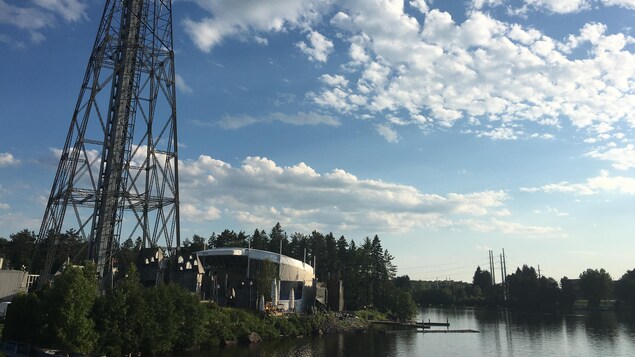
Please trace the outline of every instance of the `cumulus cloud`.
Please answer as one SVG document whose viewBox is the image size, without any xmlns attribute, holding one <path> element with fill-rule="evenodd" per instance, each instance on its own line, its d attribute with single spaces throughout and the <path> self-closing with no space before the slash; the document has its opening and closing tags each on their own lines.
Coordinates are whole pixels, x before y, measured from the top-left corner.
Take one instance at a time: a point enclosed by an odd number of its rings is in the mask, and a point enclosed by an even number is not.
<svg viewBox="0 0 635 357">
<path fill-rule="evenodd" d="M 617 6 L 630 9 L 635 9 L 635 0 L 601 0 L 601 1 L 604 5 L 611 6 Z"/>
<path fill-rule="evenodd" d="M 423 227 L 434 229 L 457 226 L 483 230 L 477 222 L 489 222 L 490 218 L 500 217 L 499 212 L 504 211 L 504 202 L 510 198 L 505 191 L 488 191 L 468 193 L 451 193 L 443 195 L 425 193 L 411 186 L 370 179 L 362 179 L 340 168 L 321 174 L 303 162 L 290 166 L 280 166 L 273 161 L 263 157 L 247 157 L 238 168 L 209 156 L 201 155 L 197 160 L 185 160 L 180 163 L 181 201 L 185 208 L 182 215 L 183 219 L 202 220 L 230 216 L 245 224 L 264 226 L 279 222 L 290 229 L 309 230 L 315 229 L 345 231 L 358 230 L 377 232 L 403 232 Z M 496 218 L 494 229 L 521 235 L 526 234 L 534 235 L 540 233 L 540 228 L 514 223 L 507 223 Z M 551 230 L 543 227 L 545 235 Z M 465 223 L 471 219 L 476 220 L 471 223 Z"/>
<path fill-rule="evenodd" d="M 548 184 L 538 187 L 524 187 L 519 190 L 523 192 L 567 193 L 584 196 L 594 195 L 602 193 L 609 193 L 631 195 L 635 195 L 635 178 L 620 176 L 610 176 L 607 171 L 602 171 L 598 176 L 588 179 L 583 183 L 572 183 L 564 181 L 558 183 Z"/>
<path fill-rule="evenodd" d="M 635 167 L 635 148 L 633 144 L 629 144 L 624 147 L 618 147 L 614 145 L 608 145 L 604 147 L 597 148 L 587 153 L 586 156 L 597 159 L 611 162 L 613 167 L 619 170 L 628 170 Z"/>
<path fill-rule="evenodd" d="M 269 1 L 251 0 L 240 1 L 226 0 L 195 0 L 200 7 L 208 12 L 211 16 L 201 19 L 186 18 L 183 23 L 187 32 L 199 48 L 207 53 L 227 37 L 252 36 L 258 43 L 263 44 L 265 39 L 258 34 L 262 32 L 278 32 L 294 28 L 304 28 L 315 19 L 321 16 L 320 10 L 328 5 L 328 1 L 322 2 L 317 2 L 309 0 L 273 0 Z"/>
<path fill-rule="evenodd" d="M 322 35 L 316 31 L 311 31 L 307 36 L 308 44 L 304 42 L 298 42 L 296 45 L 303 53 L 307 55 L 310 60 L 324 63 L 327 61 L 328 57 L 333 51 L 334 46 L 332 42 Z"/>
<path fill-rule="evenodd" d="M 461 120 L 473 126 L 500 123 L 487 129 L 475 128 L 472 133 L 494 139 L 532 138 L 538 130 L 540 137 L 552 137 L 566 120 L 577 129 L 595 133 L 612 133 L 620 122 L 635 127 L 635 102 L 632 91 L 635 80 L 635 55 L 628 48 L 635 40 L 626 34 L 607 34 L 604 24 L 590 23 L 566 38 L 553 38 L 530 26 L 501 21 L 478 9 L 504 4 L 498 0 L 475 0 L 465 22 L 457 23 L 448 12 L 430 8 L 426 0 L 394 1 L 375 1 L 347 0 L 339 2 L 324 2 L 281 0 L 264 3 L 255 0 L 245 1 L 197 0 L 198 4 L 212 15 L 205 19 L 185 21 L 186 29 L 200 48 L 208 52 L 225 38 L 288 30 L 308 31 L 306 40 L 296 44 L 313 61 L 325 63 L 334 47 L 332 42 L 312 29 L 327 24 L 333 27 L 344 44 L 348 43 L 349 62 L 335 72 L 320 75 L 323 88 L 309 92 L 307 98 L 327 109 L 360 116 L 381 117 L 406 111 L 410 116 L 427 118 L 426 129 L 436 126 L 447 128 Z M 585 10 L 600 0 L 524 0 L 525 8 L 561 13 Z M 605 6 L 631 6 L 633 0 L 601 0 Z M 424 16 L 413 17 L 406 6 Z M 336 14 L 323 22 L 325 14 Z M 573 50 L 585 46 L 584 53 Z M 513 128 L 504 123 L 517 123 Z"/>
<path fill-rule="evenodd" d="M 393 129 L 386 125 L 381 124 L 377 124 L 375 127 L 377 132 L 378 133 L 388 142 L 393 143 L 398 142 L 399 138 L 398 133 Z"/>
<path fill-rule="evenodd" d="M 19 164 L 21 160 L 16 159 L 13 155 L 13 154 L 6 152 L 8 153 L 0 153 L 0 168 L 3 167 L 14 166 Z"/>
<path fill-rule="evenodd" d="M 532 137 L 537 126 L 541 135 L 554 135 L 547 130 L 557 131 L 564 119 L 575 127 L 591 132 L 612 131 L 618 121 L 635 125 L 634 106 L 631 90 L 635 77 L 635 55 L 626 49 L 626 44 L 634 42 L 631 37 L 621 34 L 607 35 L 603 25 L 588 24 L 563 42 L 530 27 L 500 21 L 480 11 L 472 11 L 464 23 L 456 23 L 448 13 L 433 9 L 426 14 L 422 22 L 406 14 L 399 3 L 346 1 L 347 10 L 337 14 L 338 21 L 330 21 L 344 33 L 351 44 L 350 65 L 340 72 L 329 74 L 344 76 L 350 84 L 347 88 L 328 86 L 311 96 L 315 103 L 335 110 L 347 112 L 363 112 L 383 117 L 386 112 L 408 111 L 413 116 L 420 115 L 430 119 L 430 124 L 446 127 L 452 126 L 460 119 L 474 125 L 493 123 L 517 123 L 515 127 L 497 125 L 491 130 L 472 130 L 478 135 L 498 139 L 515 139 L 521 137 Z M 583 43 L 591 47 L 586 58 L 569 59 L 572 49 Z M 539 125 L 524 125 L 528 121 Z"/>
<path fill-rule="evenodd" d="M 260 123 L 271 123 L 275 121 L 293 125 L 317 125 L 338 126 L 341 124 L 338 119 L 328 115 L 325 115 L 313 112 L 299 112 L 295 114 L 286 114 L 278 112 L 262 117 L 256 117 L 248 115 L 238 115 L 232 116 L 228 115 L 223 117 L 218 123 L 221 128 L 228 129 L 238 129 L 247 126 Z"/>
<path fill-rule="evenodd" d="M 558 13 L 566 13 L 577 12 L 590 6 L 591 1 L 587 0 L 525 0 L 525 3 L 529 6 L 539 9 L 544 9 L 551 12 Z"/>
</svg>

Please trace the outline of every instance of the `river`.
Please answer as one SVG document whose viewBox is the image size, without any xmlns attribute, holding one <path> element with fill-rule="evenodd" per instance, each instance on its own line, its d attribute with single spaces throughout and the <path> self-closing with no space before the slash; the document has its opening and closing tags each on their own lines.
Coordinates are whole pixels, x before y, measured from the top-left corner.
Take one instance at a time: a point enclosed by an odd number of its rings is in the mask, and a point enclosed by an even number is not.
<svg viewBox="0 0 635 357">
<path fill-rule="evenodd" d="M 178 355 L 193 357 L 239 356 L 360 356 L 364 357 L 381 356 L 530 356 L 534 357 L 551 356 L 635 356 L 635 321 L 632 314 L 624 316 L 611 312 L 599 312 L 559 315 L 464 309 L 429 309 L 419 309 L 417 318 L 439 322 L 449 321 L 452 329 L 476 329 L 480 333 L 422 333 L 411 330 L 390 330 L 384 333 L 372 332 L 298 338 L 284 338 L 255 345 L 213 349 L 208 351 L 193 352 Z"/>
</svg>

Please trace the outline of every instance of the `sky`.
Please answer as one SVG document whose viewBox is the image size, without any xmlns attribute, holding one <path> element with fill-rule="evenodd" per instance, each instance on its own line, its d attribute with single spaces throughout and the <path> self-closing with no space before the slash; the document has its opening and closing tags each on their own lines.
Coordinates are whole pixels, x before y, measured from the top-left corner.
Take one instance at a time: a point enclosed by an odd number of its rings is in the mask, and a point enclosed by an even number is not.
<svg viewBox="0 0 635 357">
<path fill-rule="evenodd" d="M 196 234 L 204 236 L 227 229 L 251 233 L 256 228 L 268 231 L 279 221 L 286 233 L 330 232 L 359 242 L 377 234 L 397 265 L 399 275 L 407 274 L 413 279 L 471 281 L 476 265 L 489 269 L 488 250 L 494 250 L 498 278 L 500 252 L 505 249 L 508 274 L 524 264 L 539 267 L 544 276 L 574 278 L 588 268 L 604 268 L 616 279 L 635 266 L 635 5 L 635 0 L 268 0 L 174 0 L 173 10 L 177 95 L 182 240 Z M 64 141 L 103 8 L 100 0 L 0 0 L 0 237 L 25 229 L 38 231 Z"/>
</svg>

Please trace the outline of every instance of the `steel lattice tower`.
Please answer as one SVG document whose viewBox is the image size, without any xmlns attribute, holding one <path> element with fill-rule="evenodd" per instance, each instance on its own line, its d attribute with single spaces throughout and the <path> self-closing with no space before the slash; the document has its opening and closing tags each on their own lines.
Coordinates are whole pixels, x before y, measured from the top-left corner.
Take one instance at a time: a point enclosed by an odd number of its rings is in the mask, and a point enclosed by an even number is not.
<svg viewBox="0 0 635 357">
<path fill-rule="evenodd" d="M 44 280 L 48 279 L 62 228 L 75 228 L 88 243 L 88 258 L 96 263 L 100 279 L 112 272 L 113 256 L 121 238 L 143 237 L 144 247 L 166 246 L 168 254 L 175 255 L 180 245 L 178 169 L 174 53 L 173 48 L 171 0 L 105 0 L 105 7 L 77 101 L 39 233 L 38 243 L 47 242 Z"/>
</svg>

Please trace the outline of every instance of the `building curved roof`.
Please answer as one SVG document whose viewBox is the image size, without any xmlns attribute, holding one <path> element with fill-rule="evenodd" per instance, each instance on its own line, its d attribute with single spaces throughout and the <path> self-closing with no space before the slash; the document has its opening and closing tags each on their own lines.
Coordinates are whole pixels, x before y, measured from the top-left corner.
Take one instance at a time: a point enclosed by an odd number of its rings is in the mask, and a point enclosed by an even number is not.
<svg viewBox="0 0 635 357">
<path fill-rule="evenodd" d="M 195 253 L 201 258 L 207 257 L 236 256 L 240 256 L 249 257 L 249 259 L 260 260 L 268 260 L 276 264 L 280 264 L 281 272 L 281 277 L 284 276 L 288 278 L 282 280 L 311 280 L 314 276 L 314 270 L 311 265 L 285 255 L 257 249 L 227 247 L 222 248 L 217 248 L 209 249 L 197 252 Z M 298 269 L 294 272 L 284 266 Z M 302 272 L 302 274 L 298 274 L 298 270 Z"/>
</svg>

